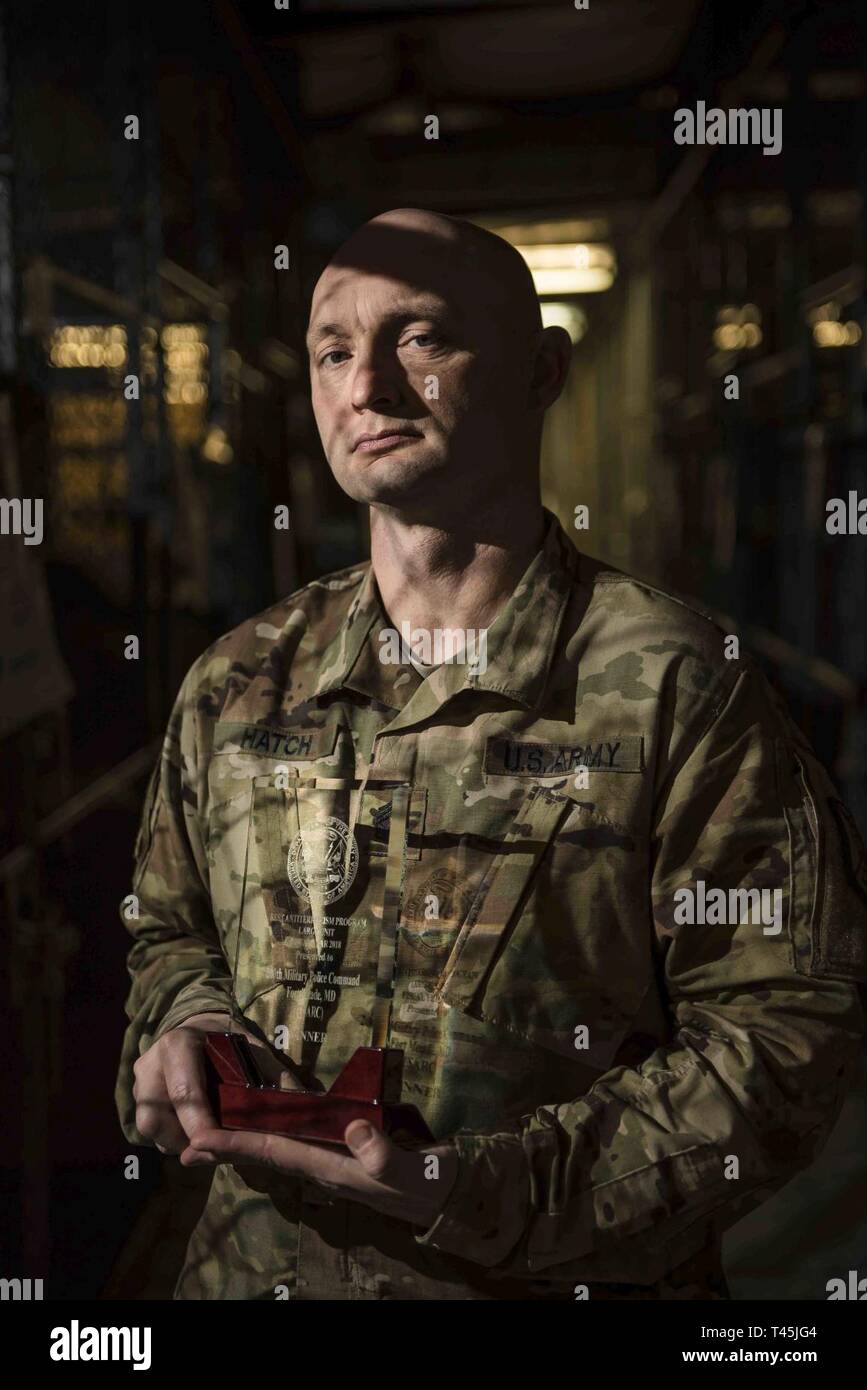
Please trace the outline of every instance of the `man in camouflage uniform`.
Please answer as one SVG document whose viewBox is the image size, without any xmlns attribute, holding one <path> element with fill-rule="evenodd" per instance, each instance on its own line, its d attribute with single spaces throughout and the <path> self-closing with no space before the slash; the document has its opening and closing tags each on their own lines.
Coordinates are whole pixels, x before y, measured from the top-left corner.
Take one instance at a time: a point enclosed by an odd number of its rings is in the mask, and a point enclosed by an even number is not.
<svg viewBox="0 0 867 1390">
<path fill-rule="evenodd" d="M 330 466 L 348 494 L 371 506 L 371 561 L 315 581 L 215 643 L 193 666 L 181 689 L 148 794 L 136 855 L 130 1017 L 117 1088 L 125 1137 L 216 1168 L 176 1291 L 178 1299 L 572 1299 L 724 1297 L 720 1234 L 809 1162 L 825 1142 L 851 1080 L 864 1029 L 858 986 L 867 979 L 867 911 L 862 843 L 822 768 L 749 659 L 730 659 L 721 630 L 683 602 L 579 554 L 538 497 L 541 418 L 564 381 L 569 346 L 561 329 L 543 329 L 527 270 L 505 242 L 450 220 L 405 210 L 376 219 L 354 236 L 317 283 L 309 335 L 314 408 Z M 356 1120 L 346 1131 L 347 1152 L 215 1127 L 203 1083 L 202 1040 L 208 1029 L 244 1031 L 273 1080 L 328 1087 L 358 1046 L 371 1043 L 380 932 L 393 901 L 400 912 L 388 1043 L 404 1052 L 402 1099 L 418 1107 L 435 1139 L 422 1150 L 401 1147 Z M 386 660 L 388 632 L 404 622 L 486 632 L 485 661 Z M 305 876 L 304 818 L 319 795 L 321 887 Z"/>
</svg>

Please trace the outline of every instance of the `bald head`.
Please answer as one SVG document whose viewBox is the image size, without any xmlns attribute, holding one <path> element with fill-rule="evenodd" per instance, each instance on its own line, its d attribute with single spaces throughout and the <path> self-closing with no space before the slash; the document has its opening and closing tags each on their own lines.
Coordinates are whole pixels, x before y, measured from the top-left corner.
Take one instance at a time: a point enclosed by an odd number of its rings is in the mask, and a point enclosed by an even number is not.
<svg viewBox="0 0 867 1390">
<path fill-rule="evenodd" d="M 316 289 L 328 287 L 330 270 L 353 270 L 387 274 L 414 286 L 420 282 L 448 297 L 458 295 L 465 303 L 469 297 L 481 314 L 487 313 L 513 333 L 534 333 L 542 327 L 539 303 L 529 267 L 516 249 L 502 238 L 467 221 L 420 209 L 402 208 L 388 211 L 370 220 L 349 237 L 330 262 Z"/>
<path fill-rule="evenodd" d="M 543 412 L 560 391 L 569 357 L 569 338 L 559 329 L 544 329 L 532 277 L 522 257 L 505 240 L 464 221 L 416 209 L 394 209 L 367 222 L 344 243 L 319 278 L 313 294 L 308 332 L 313 406 L 325 451 L 339 485 L 358 501 L 428 516 L 471 505 L 483 506 L 509 482 L 520 495 L 538 495 L 538 454 Z"/>
</svg>

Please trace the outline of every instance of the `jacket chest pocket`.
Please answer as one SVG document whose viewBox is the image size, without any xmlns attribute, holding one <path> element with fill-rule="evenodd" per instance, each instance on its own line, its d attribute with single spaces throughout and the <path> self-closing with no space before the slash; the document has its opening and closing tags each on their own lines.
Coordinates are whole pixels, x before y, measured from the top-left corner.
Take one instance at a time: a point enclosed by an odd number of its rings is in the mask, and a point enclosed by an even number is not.
<svg viewBox="0 0 867 1390">
<path fill-rule="evenodd" d="M 436 989 L 441 1000 L 465 1014 L 600 1073 L 608 1068 L 638 1012 L 650 982 L 649 954 L 634 926 L 636 915 L 629 905 L 641 893 L 643 854 L 635 839 L 590 808 L 540 785 L 530 790 L 467 915 Z"/>
</svg>

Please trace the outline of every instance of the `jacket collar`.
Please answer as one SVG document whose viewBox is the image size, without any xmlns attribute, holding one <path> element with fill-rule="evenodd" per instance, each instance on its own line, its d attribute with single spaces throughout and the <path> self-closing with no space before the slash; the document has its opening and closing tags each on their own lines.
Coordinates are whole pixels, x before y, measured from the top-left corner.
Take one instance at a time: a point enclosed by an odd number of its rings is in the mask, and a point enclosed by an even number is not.
<svg viewBox="0 0 867 1390">
<path fill-rule="evenodd" d="M 409 662 L 398 665 L 380 660 L 384 634 L 393 630 L 383 608 L 371 562 L 362 567 L 365 574 L 350 607 L 344 626 L 325 651 L 312 692 L 314 699 L 347 688 L 400 712 L 395 728 L 427 718 L 461 690 L 492 691 L 528 708 L 536 707 L 542 698 L 568 596 L 578 574 L 579 555 L 566 536 L 556 517 L 544 507 L 545 526 L 544 541 L 511 595 L 487 631 L 486 663 L 480 659 L 477 670 L 470 664 L 442 664 L 425 682 Z"/>
</svg>

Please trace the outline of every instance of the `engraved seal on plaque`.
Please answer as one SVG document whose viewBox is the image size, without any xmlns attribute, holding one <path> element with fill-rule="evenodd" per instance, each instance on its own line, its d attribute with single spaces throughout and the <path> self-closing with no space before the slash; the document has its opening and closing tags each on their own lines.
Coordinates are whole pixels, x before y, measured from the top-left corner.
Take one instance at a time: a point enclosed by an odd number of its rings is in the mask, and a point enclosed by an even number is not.
<svg viewBox="0 0 867 1390">
<path fill-rule="evenodd" d="M 329 904 L 344 896 L 355 880 L 359 859 L 357 842 L 346 823 L 334 816 L 296 833 L 291 843 L 287 860 L 288 876 L 293 889 L 300 898 L 310 901 L 310 881 L 321 894 L 322 904 Z"/>
</svg>

